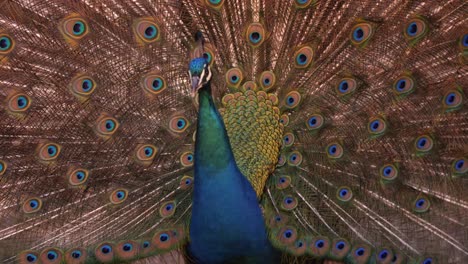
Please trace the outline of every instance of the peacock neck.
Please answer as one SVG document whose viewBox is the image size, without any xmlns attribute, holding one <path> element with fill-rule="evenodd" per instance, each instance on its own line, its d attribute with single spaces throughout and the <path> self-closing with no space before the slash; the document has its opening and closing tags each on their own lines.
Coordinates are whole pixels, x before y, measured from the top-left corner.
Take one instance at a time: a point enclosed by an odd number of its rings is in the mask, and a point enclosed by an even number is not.
<svg viewBox="0 0 468 264">
<path fill-rule="evenodd" d="M 194 182 L 192 213 L 190 224 L 190 244 L 187 251 L 200 263 L 226 263 L 232 260 L 241 261 L 238 263 L 262 263 L 266 259 L 270 259 L 270 263 L 274 263 L 273 259 L 274 253 L 267 236 L 266 229 L 255 191 L 245 176 L 241 173 L 236 165 L 227 134 L 223 121 L 213 101 L 209 85 L 199 90 L 199 108 L 197 130 L 195 147 Z"/>
</svg>

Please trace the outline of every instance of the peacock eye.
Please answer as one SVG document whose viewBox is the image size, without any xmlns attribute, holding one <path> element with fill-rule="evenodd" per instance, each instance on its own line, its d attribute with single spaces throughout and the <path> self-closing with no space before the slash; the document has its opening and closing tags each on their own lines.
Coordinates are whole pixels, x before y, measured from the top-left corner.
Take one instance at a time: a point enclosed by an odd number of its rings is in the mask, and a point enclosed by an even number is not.
<svg viewBox="0 0 468 264">
<path fill-rule="evenodd" d="M 108 254 L 112 252 L 112 247 L 108 245 L 105 245 L 101 247 L 101 252 L 104 254 Z"/>
<path fill-rule="evenodd" d="M 231 68 L 233 69 L 229 69 L 226 74 L 226 81 L 228 85 L 235 88 L 239 86 L 239 85 L 242 81 L 243 77 L 243 75 L 242 71 L 238 68 Z"/>
<path fill-rule="evenodd" d="M 181 163 L 184 167 L 188 167 L 193 165 L 194 157 L 192 152 L 185 152 L 181 155 L 180 160 Z"/>
<path fill-rule="evenodd" d="M 433 139 L 430 136 L 424 135 L 420 136 L 415 140 L 415 147 L 418 152 L 425 153 L 430 151 L 431 150 L 432 150 L 434 143 Z"/>
<path fill-rule="evenodd" d="M 75 186 L 84 184 L 86 181 L 88 177 L 89 173 L 89 171 L 84 169 L 76 169 L 71 172 L 68 177 L 69 177 L 69 182 L 70 184 Z"/>
<path fill-rule="evenodd" d="M 302 162 L 303 158 L 301 153 L 297 151 L 293 151 L 295 152 L 290 153 L 288 159 L 288 164 L 291 166 L 299 166 Z"/>
<path fill-rule="evenodd" d="M 282 202 L 281 204 L 281 208 L 288 211 L 296 208 L 298 204 L 298 202 L 296 198 L 290 195 L 288 195 L 284 197 Z"/>
<path fill-rule="evenodd" d="M 143 244 L 143 248 L 148 248 L 150 246 L 150 242 L 148 241 L 144 241 Z"/>
<path fill-rule="evenodd" d="M 352 28 L 351 33 L 351 41 L 354 45 L 361 46 L 365 45 L 369 39 L 370 39 L 373 34 L 373 27 L 370 23 L 364 22 L 356 25 Z"/>
<path fill-rule="evenodd" d="M 79 259 L 81 256 L 82 255 L 81 251 L 77 250 L 75 250 L 71 253 L 71 257 L 75 259 Z"/>
<path fill-rule="evenodd" d="M 379 135 L 383 134 L 386 130 L 386 123 L 384 119 L 377 117 L 375 117 L 370 120 L 368 124 L 368 131 L 373 135 Z"/>
<path fill-rule="evenodd" d="M 209 7 L 217 9 L 221 7 L 224 1 L 225 0 L 205 0 Z"/>
<path fill-rule="evenodd" d="M 119 204 L 124 202 L 127 199 L 128 195 L 128 191 L 125 189 L 119 189 L 115 190 L 111 193 L 110 198 L 111 203 L 115 204 Z"/>
<path fill-rule="evenodd" d="M 145 144 L 143 145 L 138 145 L 136 149 L 136 157 L 138 161 L 145 162 L 149 162 L 153 160 L 156 155 L 158 150 L 156 147 L 156 146 L 149 144 Z"/>
<path fill-rule="evenodd" d="M 161 39 L 160 29 L 153 19 L 137 19 L 133 27 L 135 35 L 137 39 L 141 44 L 145 44 L 152 43 Z"/>
<path fill-rule="evenodd" d="M 188 128 L 189 124 L 188 120 L 184 117 L 180 116 L 176 116 L 170 120 L 170 122 L 169 126 L 170 130 L 176 133 L 181 133 L 185 131 Z"/>
<path fill-rule="evenodd" d="M 291 177 L 289 176 L 280 176 L 282 177 L 278 177 L 276 184 L 276 188 L 282 190 L 280 189 L 284 189 L 290 186 L 291 181 Z"/>
<path fill-rule="evenodd" d="M 30 253 L 26 255 L 26 260 L 30 263 L 35 263 L 37 260 L 37 256 L 34 254 Z"/>
<path fill-rule="evenodd" d="M 426 21 L 421 18 L 412 18 L 407 24 L 404 33 L 405 37 L 410 41 L 416 40 L 421 38 L 427 34 L 428 30 L 428 26 L 426 22 Z"/>
<path fill-rule="evenodd" d="M 301 95 L 299 92 L 295 91 L 290 91 L 286 96 L 284 100 L 284 106 L 289 109 L 291 109 L 296 108 L 299 104 L 301 100 Z"/>
<path fill-rule="evenodd" d="M 433 262 L 432 258 L 427 258 L 425 259 L 424 259 L 422 263 L 425 264 L 432 264 Z"/>
<path fill-rule="evenodd" d="M 20 94 L 15 95 L 10 98 L 8 103 L 8 107 L 11 112 L 23 112 L 27 110 L 30 106 L 30 97 L 25 94 L 20 93 Z"/>
<path fill-rule="evenodd" d="M 163 77 L 159 75 L 154 73 L 151 73 L 144 76 L 141 81 L 141 85 L 145 92 L 156 95 L 157 94 L 161 93 L 166 87 L 166 83 Z"/>
<path fill-rule="evenodd" d="M 129 243 L 125 243 L 122 247 L 122 250 L 126 252 L 132 251 L 133 249 L 133 245 Z"/>
<path fill-rule="evenodd" d="M 444 96 L 443 101 L 443 106 L 448 110 L 452 110 L 456 109 L 462 105 L 463 99 L 461 92 L 457 90 L 450 90 L 452 91 L 448 91 Z"/>
<path fill-rule="evenodd" d="M 339 187 L 337 191 L 337 196 L 338 200 L 342 201 L 343 202 L 347 202 L 351 200 L 353 196 L 353 194 L 350 188 L 346 187 Z"/>
<path fill-rule="evenodd" d="M 176 203 L 173 201 L 170 201 L 163 203 L 161 207 L 160 208 L 159 212 L 161 217 L 166 218 L 171 216 L 174 215 L 176 207 Z"/>
<path fill-rule="evenodd" d="M 5 173 L 7 168 L 7 164 L 3 161 L 0 160 L 0 176 L 4 174 Z"/>
<path fill-rule="evenodd" d="M 38 198 L 30 198 L 23 203 L 23 207 L 22 207 L 24 212 L 30 214 L 28 213 L 33 213 L 38 211 L 41 209 L 42 205 L 42 201 Z"/>
<path fill-rule="evenodd" d="M 428 211 L 430 207 L 430 202 L 427 198 L 423 197 L 420 197 L 416 199 L 413 206 L 413 210 L 418 213 L 423 213 Z"/>
<path fill-rule="evenodd" d="M 77 40 L 82 38 L 86 35 L 87 35 L 89 31 L 87 22 L 83 19 L 79 17 L 73 16 L 66 18 L 62 21 L 60 28 L 60 30 L 64 36 L 68 39 L 72 39 Z"/>
<path fill-rule="evenodd" d="M 2 36 L 0 36 L 0 54 L 6 54 L 10 52 L 13 48 L 14 47 L 14 43 L 10 36 L 4 35 Z"/>
<path fill-rule="evenodd" d="M 104 115 L 97 120 L 95 130 L 98 135 L 105 138 L 109 137 L 114 134 L 117 130 L 119 126 L 119 122 L 115 118 Z"/>
<path fill-rule="evenodd" d="M 277 237 L 280 243 L 287 245 L 292 243 L 293 242 L 297 239 L 297 230 L 294 228 L 290 226 L 286 226 L 282 228 L 279 230 Z"/>
<path fill-rule="evenodd" d="M 405 95 L 413 92 L 415 87 L 415 83 L 413 79 L 409 76 L 402 76 L 394 82 L 393 86 L 393 90 L 395 94 L 400 95 Z"/>
<path fill-rule="evenodd" d="M 180 181 L 180 187 L 182 190 L 186 190 L 188 189 L 192 186 L 193 182 L 193 178 L 189 176 L 183 176 Z"/>
<path fill-rule="evenodd" d="M 61 146 L 57 145 L 59 144 L 51 143 L 46 143 L 48 144 L 40 145 L 39 150 L 39 159 L 43 161 L 52 161 L 58 158 L 59 155 L 61 151 Z"/>
<path fill-rule="evenodd" d="M 285 147 L 289 147 L 293 145 L 294 143 L 295 138 L 293 134 L 290 132 L 286 133 L 283 137 L 283 146 Z"/>
<path fill-rule="evenodd" d="M 357 86 L 357 83 L 355 79 L 351 78 L 343 78 L 339 83 L 336 89 L 338 96 L 343 96 L 348 95 L 352 93 L 356 90 Z"/>
<path fill-rule="evenodd" d="M 295 6 L 298 8 L 305 8 L 316 2 L 316 0 L 295 0 Z"/>
<path fill-rule="evenodd" d="M 295 67 L 298 68 L 303 69 L 301 68 L 306 68 L 311 64 L 313 60 L 314 50 L 309 46 L 304 46 L 296 51 L 294 55 L 294 57 Z"/>
<path fill-rule="evenodd" d="M 338 143 L 332 143 L 328 145 L 326 149 L 327 153 L 327 156 L 332 159 L 338 159 L 342 157 L 344 152 L 343 147 Z"/>
<path fill-rule="evenodd" d="M 260 76 L 260 84 L 263 90 L 267 91 L 272 88 L 275 84 L 276 82 L 276 78 L 275 74 L 271 71 L 264 71 Z"/>
<path fill-rule="evenodd" d="M 265 35 L 265 30 L 262 24 L 258 23 L 253 23 L 248 26 L 247 31 L 247 41 L 251 46 L 256 47 L 260 46 L 264 41 Z"/>
</svg>

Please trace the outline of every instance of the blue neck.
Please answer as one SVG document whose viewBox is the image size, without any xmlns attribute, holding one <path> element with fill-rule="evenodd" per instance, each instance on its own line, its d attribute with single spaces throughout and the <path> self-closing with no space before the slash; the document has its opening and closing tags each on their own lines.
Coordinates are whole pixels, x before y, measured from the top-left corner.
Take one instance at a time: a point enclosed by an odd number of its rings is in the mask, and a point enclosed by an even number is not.
<svg viewBox="0 0 468 264">
<path fill-rule="evenodd" d="M 194 183 L 192 214 L 190 225 L 190 244 L 188 248 L 189 253 L 200 263 L 225 263 L 233 260 L 242 263 L 275 263 L 267 260 L 274 255 L 267 237 L 265 225 L 255 192 L 248 180 L 241 173 L 236 165 L 224 124 L 211 97 L 209 87 L 202 88 L 199 92 L 199 109 L 195 148 Z"/>
</svg>

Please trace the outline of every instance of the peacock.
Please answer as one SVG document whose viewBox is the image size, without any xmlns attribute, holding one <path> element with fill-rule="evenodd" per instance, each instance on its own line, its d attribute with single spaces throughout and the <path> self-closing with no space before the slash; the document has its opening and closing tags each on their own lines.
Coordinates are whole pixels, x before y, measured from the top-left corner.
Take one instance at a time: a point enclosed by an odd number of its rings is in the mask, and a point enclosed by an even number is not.
<svg viewBox="0 0 468 264">
<path fill-rule="evenodd" d="M 468 3 L 463 0 L 432 1 L 428 0 L 128 0 L 4 0 L 0 1 L 0 207 L 0 263 L 261 263 L 468 263 L 468 115 L 466 103 L 468 80 Z"/>
</svg>

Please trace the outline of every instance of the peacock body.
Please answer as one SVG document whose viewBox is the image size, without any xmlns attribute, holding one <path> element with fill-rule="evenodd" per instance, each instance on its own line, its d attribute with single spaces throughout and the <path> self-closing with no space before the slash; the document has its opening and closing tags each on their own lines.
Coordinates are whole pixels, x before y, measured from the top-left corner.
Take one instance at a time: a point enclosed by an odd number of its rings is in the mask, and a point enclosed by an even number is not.
<svg viewBox="0 0 468 264">
<path fill-rule="evenodd" d="M 393 1 L 271 0 L 199 0 L 67 1 L 7 0 L 0 2 L 0 95 L 3 106 L 0 120 L 0 259 L 4 263 L 311 263 L 468 263 L 467 141 L 468 117 L 466 110 L 468 38 L 468 5 L 464 0 L 434 1 L 398 0 Z"/>
</svg>

